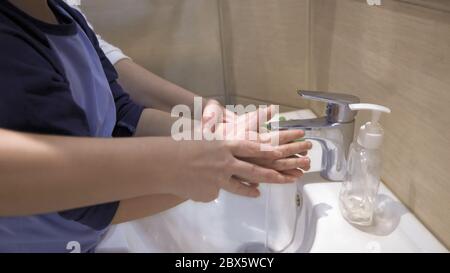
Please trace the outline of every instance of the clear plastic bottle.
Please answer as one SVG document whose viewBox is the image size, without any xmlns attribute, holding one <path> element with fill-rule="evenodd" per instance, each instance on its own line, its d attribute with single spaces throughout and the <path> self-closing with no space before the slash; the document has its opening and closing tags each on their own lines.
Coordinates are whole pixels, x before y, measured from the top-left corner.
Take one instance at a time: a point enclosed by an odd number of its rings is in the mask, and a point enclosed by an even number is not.
<svg viewBox="0 0 450 273">
<path fill-rule="evenodd" d="M 349 152 L 349 159 L 347 165 L 347 178 L 342 186 L 340 194 L 340 206 L 343 217 L 350 223 L 363 226 L 371 225 L 373 221 L 373 217 L 380 180 L 382 164 L 381 150 L 384 132 L 381 126 L 378 122 L 382 112 L 390 113 L 389 109 L 382 106 L 370 104 L 354 104 L 349 106 L 353 110 L 372 110 L 372 121 L 365 124 L 360 129 L 357 141 L 351 144 Z"/>
<path fill-rule="evenodd" d="M 361 225 L 370 225 L 372 222 L 373 213 L 380 180 L 379 175 L 381 171 L 381 156 L 379 150 L 366 149 L 357 143 L 351 145 L 348 164 L 348 173 L 346 181 L 343 184 L 341 191 L 340 200 L 341 210 L 344 217 L 351 223 Z"/>
</svg>

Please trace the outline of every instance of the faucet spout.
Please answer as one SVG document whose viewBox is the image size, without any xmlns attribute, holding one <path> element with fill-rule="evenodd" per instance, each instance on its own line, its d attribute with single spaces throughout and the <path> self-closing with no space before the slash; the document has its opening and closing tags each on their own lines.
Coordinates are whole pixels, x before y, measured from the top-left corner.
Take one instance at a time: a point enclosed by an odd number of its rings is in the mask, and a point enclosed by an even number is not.
<svg viewBox="0 0 450 273">
<path fill-rule="evenodd" d="M 329 122 L 325 116 L 320 118 L 301 120 L 293 120 L 269 123 L 270 130 L 298 130 L 300 129 L 305 131 L 305 139 L 314 140 L 318 142 L 321 146 L 322 150 L 321 175 L 324 178 L 331 181 L 344 181 L 346 174 L 346 166 L 349 147 L 353 139 L 354 125 L 354 121 L 345 123 Z"/>
<path fill-rule="evenodd" d="M 361 102 L 359 98 L 353 95 L 327 92 L 308 91 L 300 90 L 297 94 L 306 99 L 320 101 L 326 103 L 326 116 L 314 119 L 284 121 L 269 123 L 269 130 L 288 130 L 301 129 L 305 131 L 305 138 L 318 141 L 322 148 L 322 161 L 321 176 L 326 179 L 333 181 L 344 181 L 346 174 L 346 167 L 348 156 L 348 151 L 354 135 L 355 113 L 348 107 L 352 104 Z"/>
</svg>

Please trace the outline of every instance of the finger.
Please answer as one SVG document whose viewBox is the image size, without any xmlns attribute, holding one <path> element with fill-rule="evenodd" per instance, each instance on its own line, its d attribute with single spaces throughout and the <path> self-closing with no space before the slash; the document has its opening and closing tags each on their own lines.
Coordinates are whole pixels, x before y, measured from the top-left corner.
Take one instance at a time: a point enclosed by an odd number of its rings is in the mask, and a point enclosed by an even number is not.
<svg viewBox="0 0 450 273">
<path fill-rule="evenodd" d="M 235 176 L 233 177 L 237 179 L 246 185 L 250 187 L 256 188 L 260 188 L 259 187 L 260 184 L 258 183 L 248 182 L 241 178 L 237 176 Z"/>
<path fill-rule="evenodd" d="M 302 152 L 304 153 L 297 154 L 291 157 L 292 158 L 302 158 L 304 159 L 306 164 L 298 168 L 301 169 L 303 171 L 309 171 L 311 167 L 311 161 L 310 157 L 307 157 L 307 153 L 309 152 Z"/>
<path fill-rule="evenodd" d="M 290 143 L 302 138 L 305 134 L 303 130 L 288 130 L 286 131 L 277 131 L 266 133 L 264 133 L 260 134 L 260 142 L 263 143 L 268 143 L 280 145 Z"/>
<path fill-rule="evenodd" d="M 237 176 L 232 176 L 235 178 L 246 185 L 252 187 L 257 188 L 259 187 L 259 183 L 254 183 L 246 181 L 243 179 Z"/>
<path fill-rule="evenodd" d="M 232 173 L 237 176 L 248 182 L 253 183 L 291 183 L 295 181 L 295 179 L 288 175 L 284 175 L 272 169 L 265 168 L 254 164 L 250 163 L 244 161 L 236 160 L 232 167 Z"/>
<path fill-rule="evenodd" d="M 258 108 L 257 115 L 258 121 L 257 126 L 259 127 L 255 128 L 256 131 L 265 124 L 272 119 L 273 114 L 275 111 L 275 106 L 273 105 L 268 106 L 270 107 L 262 107 Z"/>
<path fill-rule="evenodd" d="M 290 170 L 300 168 L 303 170 L 309 170 L 310 166 L 310 159 L 307 157 L 304 157 L 300 158 L 294 158 L 282 159 L 274 161 L 272 164 L 273 169 L 280 171 Z"/>
<path fill-rule="evenodd" d="M 303 176 L 303 171 L 295 169 L 291 170 L 282 171 L 282 173 L 293 177 L 297 178 L 297 179 Z"/>
<path fill-rule="evenodd" d="M 255 111 L 238 116 L 236 124 L 237 127 L 242 129 L 242 128 L 246 131 L 250 131 L 250 130 L 254 131 L 254 128 L 257 128 L 257 111 L 259 110 L 257 110 Z"/>
<path fill-rule="evenodd" d="M 311 160 L 310 158 L 305 156 L 306 157 L 303 157 L 305 164 L 299 167 L 299 170 L 300 168 L 303 172 L 308 171 L 311 169 Z"/>
<path fill-rule="evenodd" d="M 240 117 L 240 126 L 244 126 L 247 130 L 257 132 L 259 128 L 259 127 L 263 125 L 260 123 L 264 123 L 271 119 L 273 109 L 272 105 L 271 107 L 261 107 L 259 108 L 255 111 L 248 113 L 245 115 Z"/>
<path fill-rule="evenodd" d="M 223 189 L 231 193 L 243 196 L 255 198 L 260 196 L 260 192 L 256 187 L 249 185 L 246 184 L 242 181 L 236 178 L 232 177 L 231 177 L 227 183 L 223 186 Z"/>
<path fill-rule="evenodd" d="M 276 148 L 270 147 L 266 145 L 251 141 L 241 140 L 234 141 L 228 141 L 227 144 L 229 146 L 232 153 L 235 157 L 243 158 L 247 158 L 274 159 L 281 158 L 283 155 L 282 151 L 278 151 Z"/>
<path fill-rule="evenodd" d="M 305 132 L 302 130 L 288 130 L 286 131 L 279 131 L 280 137 L 279 135 L 280 143 L 281 144 L 285 144 L 293 142 L 298 140 L 304 137 L 305 136 Z"/>
<path fill-rule="evenodd" d="M 306 152 L 312 148 L 312 143 L 308 141 L 303 141 L 305 142 L 296 142 L 279 146 L 275 149 L 282 153 L 282 157 L 288 157 L 305 152 Z"/>
</svg>

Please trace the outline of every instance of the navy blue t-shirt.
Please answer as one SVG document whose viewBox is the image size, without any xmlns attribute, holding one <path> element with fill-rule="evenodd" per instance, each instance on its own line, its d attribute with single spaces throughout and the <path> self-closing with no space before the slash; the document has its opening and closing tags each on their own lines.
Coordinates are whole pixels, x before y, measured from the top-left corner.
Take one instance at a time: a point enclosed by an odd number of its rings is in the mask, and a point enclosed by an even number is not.
<svg viewBox="0 0 450 273">
<path fill-rule="evenodd" d="M 49 5 L 60 23 L 56 25 L 45 23 L 26 14 L 7 1 L 0 1 L 0 127 L 25 132 L 58 135 L 93 137 L 131 136 L 134 132 L 143 108 L 133 103 L 117 82 L 117 73 L 100 49 L 94 33 L 87 25 L 82 15 L 59 0 L 48 0 Z M 112 220 L 118 207 L 118 202 L 111 203 L 40 215 L 21 217 L 0 217 L 0 252 L 67 252 L 78 244 L 82 252 L 93 251 Z"/>
</svg>

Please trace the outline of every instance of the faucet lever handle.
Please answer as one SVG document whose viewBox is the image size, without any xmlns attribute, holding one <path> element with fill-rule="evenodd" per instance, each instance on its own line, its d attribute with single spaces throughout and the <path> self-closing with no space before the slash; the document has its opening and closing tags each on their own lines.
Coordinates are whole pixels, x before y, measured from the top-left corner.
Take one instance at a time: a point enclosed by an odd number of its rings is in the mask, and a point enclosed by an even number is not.
<svg viewBox="0 0 450 273">
<path fill-rule="evenodd" d="M 324 92 L 314 91 L 307 91 L 302 90 L 298 91 L 298 93 L 301 97 L 312 100 L 321 101 L 326 103 L 339 104 L 346 105 L 360 102 L 359 98 L 353 95 L 337 93 Z"/>
<path fill-rule="evenodd" d="M 352 111 L 349 107 L 350 104 L 359 103 L 360 99 L 356 96 L 347 94 L 333 93 L 327 92 L 309 91 L 305 91 L 301 90 L 297 92 L 303 98 L 327 103 L 327 120 L 333 123 L 337 122 L 342 123 L 351 122 L 354 120 L 356 113 Z"/>
</svg>

